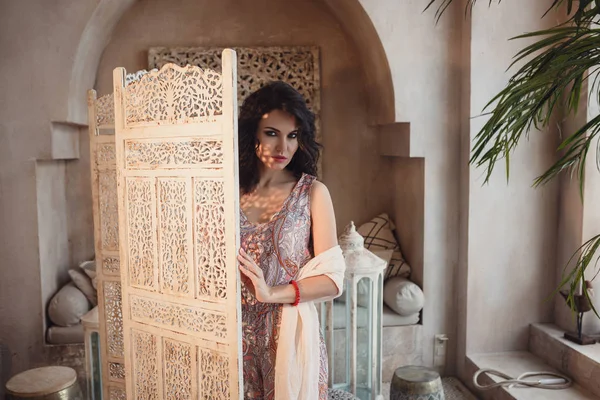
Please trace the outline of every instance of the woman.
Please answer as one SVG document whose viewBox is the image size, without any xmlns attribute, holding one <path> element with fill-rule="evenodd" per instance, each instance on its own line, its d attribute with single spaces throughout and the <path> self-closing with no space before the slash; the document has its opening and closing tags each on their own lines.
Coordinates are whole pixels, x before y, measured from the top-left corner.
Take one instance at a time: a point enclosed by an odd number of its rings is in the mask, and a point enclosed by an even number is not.
<svg viewBox="0 0 600 400">
<path fill-rule="evenodd" d="M 327 362 L 325 345 L 317 330 L 316 310 L 312 302 L 330 299 L 340 294 L 343 275 L 343 259 L 337 243 L 334 211 L 327 187 L 315 179 L 319 147 L 315 139 L 314 115 L 308 110 L 302 96 L 285 82 L 272 82 L 249 96 L 242 105 L 239 117 L 241 236 L 241 248 L 238 256 L 243 285 L 242 294 L 243 365 L 245 399 L 288 399 L 312 400 L 327 398 Z M 301 338 L 295 336 L 296 326 L 305 327 Z M 317 357 L 311 355 L 308 349 L 316 349 Z M 304 341 L 299 351 L 294 345 Z"/>
</svg>

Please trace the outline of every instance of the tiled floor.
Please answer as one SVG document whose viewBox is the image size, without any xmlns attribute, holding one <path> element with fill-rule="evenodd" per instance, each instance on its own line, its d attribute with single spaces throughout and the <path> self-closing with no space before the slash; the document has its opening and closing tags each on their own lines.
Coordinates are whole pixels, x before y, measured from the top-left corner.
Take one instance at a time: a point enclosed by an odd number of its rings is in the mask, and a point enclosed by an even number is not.
<svg viewBox="0 0 600 400">
<path fill-rule="evenodd" d="M 477 398 L 469 392 L 463 384 L 457 379 L 452 377 L 442 378 L 442 382 L 444 390 L 445 400 L 477 400 Z M 388 400 L 390 395 L 390 382 L 383 382 L 383 391 L 384 399 Z"/>
</svg>

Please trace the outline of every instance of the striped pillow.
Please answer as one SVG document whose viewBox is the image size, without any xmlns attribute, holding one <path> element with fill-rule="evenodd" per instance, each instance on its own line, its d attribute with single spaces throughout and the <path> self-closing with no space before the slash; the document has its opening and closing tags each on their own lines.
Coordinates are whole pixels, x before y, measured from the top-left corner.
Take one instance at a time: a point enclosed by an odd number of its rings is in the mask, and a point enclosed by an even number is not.
<svg viewBox="0 0 600 400">
<path fill-rule="evenodd" d="M 370 221 L 362 225 L 357 229 L 358 233 L 364 237 L 365 248 L 371 251 L 384 250 L 393 250 L 392 257 L 388 266 L 384 272 L 384 280 L 396 276 L 408 277 L 411 272 L 411 268 L 405 260 L 401 252 L 400 247 L 394 235 L 395 226 L 386 213 L 382 213 Z"/>
</svg>

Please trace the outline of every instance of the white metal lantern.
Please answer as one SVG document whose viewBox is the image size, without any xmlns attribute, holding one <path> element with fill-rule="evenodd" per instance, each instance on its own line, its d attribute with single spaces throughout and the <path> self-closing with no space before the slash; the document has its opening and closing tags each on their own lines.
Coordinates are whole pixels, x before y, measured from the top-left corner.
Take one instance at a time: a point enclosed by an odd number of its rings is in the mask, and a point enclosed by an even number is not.
<svg viewBox="0 0 600 400">
<path fill-rule="evenodd" d="M 383 400 L 382 391 L 382 311 L 383 273 L 387 262 L 364 248 L 364 239 L 356 230 L 352 221 L 339 239 L 346 263 L 346 269 L 343 296 L 333 301 L 327 302 L 321 310 L 329 358 L 329 386 L 350 392 L 362 400 Z"/>
</svg>

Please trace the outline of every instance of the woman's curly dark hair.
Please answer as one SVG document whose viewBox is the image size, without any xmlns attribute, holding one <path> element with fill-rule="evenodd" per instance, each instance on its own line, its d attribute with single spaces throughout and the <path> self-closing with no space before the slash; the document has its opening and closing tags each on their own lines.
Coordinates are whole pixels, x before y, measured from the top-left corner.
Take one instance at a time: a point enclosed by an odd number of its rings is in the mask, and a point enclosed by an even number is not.
<svg viewBox="0 0 600 400">
<path fill-rule="evenodd" d="M 239 168 L 240 186 L 243 193 L 249 193 L 255 188 L 259 180 L 259 171 L 260 161 L 255 151 L 258 145 L 257 132 L 260 121 L 264 114 L 277 110 L 285 111 L 295 117 L 298 128 L 298 149 L 286 169 L 290 170 L 298 180 L 303 174 L 317 175 L 317 162 L 319 157 L 321 145 L 315 139 L 315 116 L 308 108 L 302 95 L 287 83 L 280 81 L 273 81 L 251 94 L 244 101 L 240 110 L 238 122 Z"/>
</svg>

